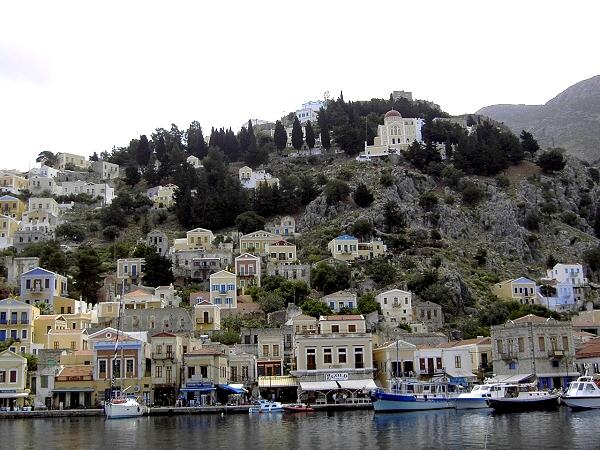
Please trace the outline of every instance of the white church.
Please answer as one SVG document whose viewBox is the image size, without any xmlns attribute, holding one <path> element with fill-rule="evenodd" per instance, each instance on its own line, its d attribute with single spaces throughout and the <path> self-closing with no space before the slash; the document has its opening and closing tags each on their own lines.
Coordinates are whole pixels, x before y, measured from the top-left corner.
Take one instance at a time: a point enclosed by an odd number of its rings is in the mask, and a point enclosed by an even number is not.
<svg viewBox="0 0 600 450">
<path fill-rule="evenodd" d="M 358 159 L 367 160 L 374 157 L 386 156 L 390 154 L 399 154 L 401 150 L 405 150 L 414 141 L 423 142 L 421 130 L 424 124 L 424 120 L 420 118 L 403 118 L 398 111 L 392 109 L 385 114 L 383 124 L 378 126 L 377 136 L 374 139 L 374 145 L 365 145 L 365 151 L 359 155 Z"/>
</svg>

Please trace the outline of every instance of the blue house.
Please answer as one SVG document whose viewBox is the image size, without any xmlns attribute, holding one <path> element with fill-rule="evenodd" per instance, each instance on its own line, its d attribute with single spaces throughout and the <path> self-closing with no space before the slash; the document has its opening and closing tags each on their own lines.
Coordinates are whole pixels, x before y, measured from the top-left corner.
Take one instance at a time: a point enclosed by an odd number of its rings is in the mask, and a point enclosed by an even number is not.
<svg viewBox="0 0 600 450">
<path fill-rule="evenodd" d="M 22 301 L 28 304 L 33 304 L 40 302 L 52 305 L 55 297 L 67 296 L 67 278 L 61 275 L 39 267 L 38 267 L 22 274 L 20 282 L 20 296 Z"/>
</svg>

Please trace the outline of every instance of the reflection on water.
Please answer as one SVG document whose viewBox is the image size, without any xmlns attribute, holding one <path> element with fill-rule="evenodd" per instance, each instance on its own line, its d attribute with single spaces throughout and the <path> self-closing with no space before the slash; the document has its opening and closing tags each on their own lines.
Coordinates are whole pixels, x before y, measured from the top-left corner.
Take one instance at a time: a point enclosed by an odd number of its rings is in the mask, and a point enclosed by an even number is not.
<svg viewBox="0 0 600 450">
<path fill-rule="evenodd" d="M 600 421 L 600 411 L 573 412 L 561 407 L 559 411 L 500 415 L 494 416 L 490 410 L 470 411 L 449 410 L 380 414 L 366 411 L 327 413 L 211 415 L 194 415 L 170 417 L 146 417 L 108 421 L 103 418 L 41 419 L 0 420 L 1 448 L 69 449 L 144 449 L 217 448 L 356 449 L 384 448 L 471 449 L 535 449 L 589 449 L 600 448 L 600 436 L 597 425 Z"/>
</svg>

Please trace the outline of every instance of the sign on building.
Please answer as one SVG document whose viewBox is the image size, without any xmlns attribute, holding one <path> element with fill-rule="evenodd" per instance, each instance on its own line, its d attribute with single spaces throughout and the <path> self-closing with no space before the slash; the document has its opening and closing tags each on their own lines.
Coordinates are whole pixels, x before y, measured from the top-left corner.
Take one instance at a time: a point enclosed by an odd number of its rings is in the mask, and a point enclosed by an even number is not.
<svg viewBox="0 0 600 450">
<path fill-rule="evenodd" d="M 325 374 L 325 381 L 343 381 L 348 380 L 348 373 L 327 373 L 329 374 Z"/>
</svg>

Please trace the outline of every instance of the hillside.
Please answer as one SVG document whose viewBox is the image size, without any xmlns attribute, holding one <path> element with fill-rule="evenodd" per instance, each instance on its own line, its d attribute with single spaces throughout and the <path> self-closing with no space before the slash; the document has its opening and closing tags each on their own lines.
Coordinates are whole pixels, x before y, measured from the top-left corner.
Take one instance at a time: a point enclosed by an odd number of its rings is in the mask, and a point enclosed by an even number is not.
<svg viewBox="0 0 600 450">
<path fill-rule="evenodd" d="M 480 109 L 477 113 L 504 123 L 517 134 L 524 130 L 531 131 L 543 147 L 563 147 L 571 154 L 585 160 L 592 162 L 600 159 L 600 75 L 599 75 L 573 85 L 543 105 L 516 105 L 504 104 L 487 106 Z"/>
</svg>

